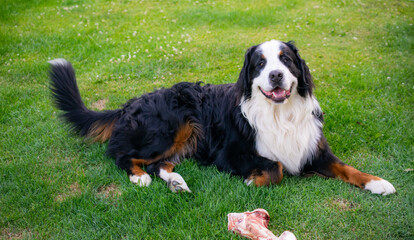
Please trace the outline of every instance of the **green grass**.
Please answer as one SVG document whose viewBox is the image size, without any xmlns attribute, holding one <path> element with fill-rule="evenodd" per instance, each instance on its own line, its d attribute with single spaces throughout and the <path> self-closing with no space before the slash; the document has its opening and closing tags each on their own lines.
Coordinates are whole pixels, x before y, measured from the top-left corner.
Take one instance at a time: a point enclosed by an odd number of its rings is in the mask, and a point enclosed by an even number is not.
<svg viewBox="0 0 414 240">
<path fill-rule="evenodd" d="M 265 1 L 112 1 L 94 0 L 30 1 L 4 0 L 0 6 L 0 233 L 3 239 L 242 239 L 227 231 L 227 213 L 264 208 L 271 214 L 270 229 L 277 235 L 288 229 L 300 239 L 414 239 L 414 232 L 414 65 L 414 2 L 393 0 L 341 1 L 307 1 L 303 0 Z M 309 178 L 286 176 L 280 185 L 267 188 L 246 187 L 240 178 L 221 173 L 212 167 L 203 167 L 189 160 L 175 168 L 186 180 L 193 194 L 173 194 L 161 179 L 155 179 L 149 188 L 140 188 L 130 183 L 128 178 L 105 154 L 106 145 L 89 143 L 71 134 L 58 118 L 58 111 L 52 107 L 48 85 L 48 60 L 60 57 L 70 60 L 75 68 L 81 93 L 87 106 L 92 106 L 99 100 L 106 100 L 106 109 L 116 108 L 130 98 L 160 87 L 168 87 L 180 81 L 201 81 L 218 84 L 236 81 L 247 47 L 270 39 L 295 40 L 303 58 L 307 61 L 317 86 L 315 93 L 325 113 L 324 133 L 338 157 L 361 170 L 387 179 L 397 188 L 397 194 L 384 197 L 370 194 L 340 181 L 313 177 Z"/>
</svg>

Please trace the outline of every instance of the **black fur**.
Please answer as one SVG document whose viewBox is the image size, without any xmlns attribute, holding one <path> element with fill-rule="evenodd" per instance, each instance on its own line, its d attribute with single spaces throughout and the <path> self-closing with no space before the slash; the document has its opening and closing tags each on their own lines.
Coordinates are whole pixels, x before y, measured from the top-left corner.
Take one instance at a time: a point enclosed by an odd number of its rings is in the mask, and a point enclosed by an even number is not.
<svg viewBox="0 0 414 240">
<path fill-rule="evenodd" d="M 108 123 L 116 120 L 120 114 L 120 110 L 97 112 L 87 109 L 82 100 L 77 86 L 74 69 L 69 62 L 63 60 L 51 65 L 50 74 L 50 87 L 55 106 L 59 109 L 63 111 L 62 117 L 69 123 L 75 132 L 82 136 L 88 136 L 88 133 L 94 123 L 99 122 L 102 124 Z"/>
<path fill-rule="evenodd" d="M 239 101 L 243 95 L 246 99 L 251 99 L 251 87 L 253 79 L 258 75 L 258 72 L 254 70 L 256 65 L 254 62 L 257 62 L 259 57 L 257 56 L 260 54 L 257 50 L 256 52 L 257 46 L 252 46 L 246 51 L 243 66 L 239 75 L 239 78 L 236 84 L 236 87 L 238 91 L 238 99 Z M 252 60 L 254 54 L 255 56 L 255 60 L 253 61 Z"/>
<path fill-rule="evenodd" d="M 297 89 L 299 94 L 303 97 L 309 96 L 312 95 L 313 90 L 314 86 L 310 72 L 308 67 L 306 64 L 305 60 L 302 59 L 296 46 L 295 46 L 293 41 L 290 41 L 285 43 L 287 47 L 284 50 L 289 57 L 293 62 L 295 66 L 294 67 L 288 66 L 294 76 L 295 75 L 298 79 L 298 84 Z"/>
</svg>

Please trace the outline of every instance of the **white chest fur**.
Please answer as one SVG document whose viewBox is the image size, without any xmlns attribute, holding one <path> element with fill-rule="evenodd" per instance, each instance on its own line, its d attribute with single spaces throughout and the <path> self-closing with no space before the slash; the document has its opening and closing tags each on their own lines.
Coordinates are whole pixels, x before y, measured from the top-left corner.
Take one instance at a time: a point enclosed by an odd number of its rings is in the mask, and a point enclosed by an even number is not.
<svg viewBox="0 0 414 240">
<path fill-rule="evenodd" d="M 250 124 L 256 131 L 256 149 L 258 154 L 271 160 L 281 162 L 285 170 L 294 175 L 299 174 L 303 166 L 306 162 L 314 153 L 321 135 L 322 123 L 312 115 L 312 111 L 321 111 L 317 100 L 313 97 L 304 98 L 297 96 L 290 98 L 287 103 L 281 104 L 275 104 L 261 95 L 255 94 L 252 98 L 247 101 L 242 101 L 241 106 L 242 113 L 248 120 Z"/>
</svg>

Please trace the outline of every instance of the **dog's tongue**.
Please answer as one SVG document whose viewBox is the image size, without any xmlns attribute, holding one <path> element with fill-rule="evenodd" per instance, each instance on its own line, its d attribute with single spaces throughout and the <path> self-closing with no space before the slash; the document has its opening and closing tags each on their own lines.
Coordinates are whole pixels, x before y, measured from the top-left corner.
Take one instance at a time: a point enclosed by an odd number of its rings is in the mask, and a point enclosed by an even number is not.
<svg viewBox="0 0 414 240">
<path fill-rule="evenodd" d="M 286 96 L 286 91 L 284 89 L 280 88 L 278 88 L 274 89 L 271 93 L 272 95 L 272 99 L 275 99 L 273 98 L 278 99 L 285 98 Z"/>
<path fill-rule="evenodd" d="M 282 102 L 291 95 L 290 90 L 285 90 L 281 88 L 278 87 L 273 90 L 268 92 L 268 91 L 261 90 L 266 96 L 266 97 L 271 99 L 276 102 Z"/>
<path fill-rule="evenodd" d="M 283 101 L 290 95 L 290 91 L 289 90 L 285 90 L 281 88 L 277 87 L 277 88 L 269 92 L 266 92 L 265 94 L 274 101 L 278 102 Z"/>
</svg>

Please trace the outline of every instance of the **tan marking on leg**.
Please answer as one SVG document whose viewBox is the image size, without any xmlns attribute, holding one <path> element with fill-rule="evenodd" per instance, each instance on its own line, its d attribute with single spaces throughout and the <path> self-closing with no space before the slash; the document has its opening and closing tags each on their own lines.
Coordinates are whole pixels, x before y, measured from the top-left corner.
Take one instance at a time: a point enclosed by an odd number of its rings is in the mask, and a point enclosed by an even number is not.
<svg viewBox="0 0 414 240">
<path fill-rule="evenodd" d="M 142 187 L 146 187 L 150 185 L 152 181 L 151 177 L 139 166 L 135 164 L 133 164 L 133 165 L 130 169 L 130 170 L 132 174 L 129 175 L 129 178 L 131 182 L 138 185 Z"/>
<path fill-rule="evenodd" d="M 276 182 L 274 183 L 278 184 L 282 181 L 283 177 L 283 165 L 279 162 L 277 162 L 278 166 L 278 171 L 276 175 L 270 177 L 273 179 L 275 179 Z"/>
<path fill-rule="evenodd" d="M 146 172 L 140 167 L 136 165 L 133 165 L 130 169 L 133 175 L 141 176 L 142 175 L 146 174 Z"/>
<path fill-rule="evenodd" d="M 253 180 L 254 184 L 257 186 L 268 186 L 274 184 L 279 184 L 283 178 L 283 168 L 281 163 L 277 161 L 278 167 L 276 170 L 264 171 L 254 170 L 252 173 L 248 178 L 248 180 Z"/>
<path fill-rule="evenodd" d="M 269 186 L 270 184 L 270 177 L 267 171 L 262 171 L 262 174 L 259 176 L 254 177 L 254 184 L 257 186 Z"/>
<path fill-rule="evenodd" d="M 169 173 L 173 172 L 173 170 L 175 166 L 176 165 L 170 162 L 164 162 L 162 166 L 159 168 L 162 169 Z"/>
<path fill-rule="evenodd" d="M 202 132 L 201 127 L 197 124 L 189 122 L 187 122 L 187 123 L 180 127 L 175 136 L 173 145 L 167 151 L 162 154 L 160 158 L 166 158 L 170 157 L 174 155 L 184 156 L 184 155 L 192 153 L 196 151 L 197 141 L 198 137 L 201 136 Z"/>
<path fill-rule="evenodd" d="M 194 139 L 195 128 L 194 124 L 188 122 L 180 128 L 177 133 L 174 140 L 174 145 L 171 147 L 170 152 L 177 154 L 179 154 L 186 150 L 187 145 L 192 148 L 195 148 L 197 139 L 195 137 Z M 191 151 L 194 149 L 187 149 Z"/>
<path fill-rule="evenodd" d="M 133 165 L 142 166 L 146 166 L 151 164 L 159 160 L 160 158 L 157 157 L 157 158 L 151 160 L 141 159 L 132 158 L 131 161 Z"/>
<path fill-rule="evenodd" d="M 364 189 L 366 183 L 370 182 L 372 180 L 381 180 L 381 178 L 365 173 L 362 172 L 352 167 L 345 164 L 335 163 L 331 165 L 331 169 L 334 174 L 338 177 L 344 181 Z"/>
<path fill-rule="evenodd" d="M 144 159 L 132 158 L 131 160 L 132 164 L 140 167 L 149 165 L 157 162 L 163 159 L 167 159 L 172 157 L 176 155 L 182 157 L 188 154 L 195 152 L 197 144 L 197 139 L 202 135 L 202 131 L 200 125 L 188 122 L 181 127 L 180 127 L 175 136 L 173 145 L 163 153 L 151 159 Z"/>
</svg>

